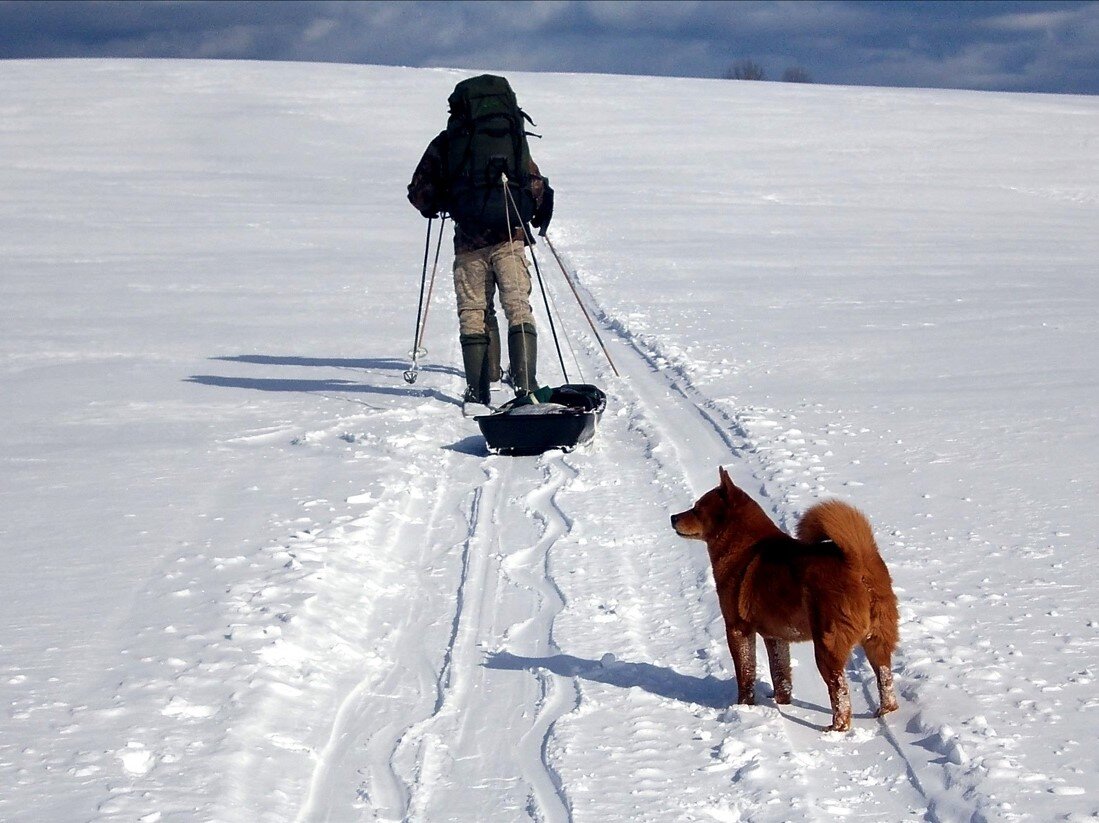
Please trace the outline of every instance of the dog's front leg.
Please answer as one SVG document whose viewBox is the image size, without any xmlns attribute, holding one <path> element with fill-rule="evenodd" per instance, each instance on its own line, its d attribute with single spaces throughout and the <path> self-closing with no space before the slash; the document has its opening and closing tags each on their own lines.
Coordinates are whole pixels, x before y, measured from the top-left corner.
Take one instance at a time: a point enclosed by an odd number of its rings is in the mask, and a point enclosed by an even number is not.
<svg viewBox="0 0 1099 823">
<path fill-rule="evenodd" d="M 765 638 L 764 642 L 767 651 L 770 671 L 774 692 L 774 702 L 781 705 L 790 704 L 792 697 L 792 679 L 789 643 L 784 640 Z"/>
<path fill-rule="evenodd" d="M 755 633 L 747 634 L 727 623 L 726 627 L 729 646 L 733 658 L 738 688 L 738 703 L 744 705 L 755 705 L 756 658 L 755 653 Z"/>
</svg>

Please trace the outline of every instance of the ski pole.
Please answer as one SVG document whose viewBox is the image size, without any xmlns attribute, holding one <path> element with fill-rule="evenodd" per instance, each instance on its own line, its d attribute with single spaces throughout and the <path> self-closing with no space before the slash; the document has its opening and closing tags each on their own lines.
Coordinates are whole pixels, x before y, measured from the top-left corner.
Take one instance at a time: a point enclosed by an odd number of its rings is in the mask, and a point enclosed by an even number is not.
<svg viewBox="0 0 1099 823">
<path fill-rule="evenodd" d="M 426 332 L 426 325 L 430 308 L 434 285 L 436 278 L 437 270 L 447 216 L 445 212 L 441 217 L 433 265 L 423 310 L 423 319 L 420 325 L 416 348 L 421 355 L 427 352 L 422 346 L 424 336 Z"/>
<path fill-rule="evenodd" d="M 422 274 L 419 296 L 416 323 L 414 334 L 412 351 L 409 353 L 412 360 L 411 368 L 405 371 L 403 375 L 406 382 L 410 384 L 415 384 L 418 374 L 418 360 L 420 352 L 419 346 L 421 322 L 423 311 L 423 304 L 424 294 L 427 278 L 427 267 L 430 250 L 431 231 L 433 219 L 428 218 Z"/>
<path fill-rule="evenodd" d="M 573 293 L 576 300 L 596 339 L 604 353 L 616 377 L 621 376 L 617 369 L 588 312 L 582 301 L 578 291 L 560 256 L 546 233 L 542 231 L 539 235 L 544 238 L 559 266 L 565 279 Z"/>
</svg>

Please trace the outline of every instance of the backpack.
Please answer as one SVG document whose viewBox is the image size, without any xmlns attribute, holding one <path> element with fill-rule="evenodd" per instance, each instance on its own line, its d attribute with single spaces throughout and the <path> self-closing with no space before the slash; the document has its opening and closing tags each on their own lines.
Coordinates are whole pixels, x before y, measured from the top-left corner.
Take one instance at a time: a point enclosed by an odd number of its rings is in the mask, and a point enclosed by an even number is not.
<svg viewBox="0 0 1099 823">
<path fill-rule="evenodd" d="M 505 78 L 486 74 L 459 82 L 448 99 L 450 115 L 447 126 L 446 182 L 447 190 L 445 206 L 453 220 L 466 232 L 493 232 L 509 237 L 517 225 L 529 223 L 535 212 L 535 203 L 530 186 L 530 154 L 523 120 L 534 123 L 518 106 L 516 96 Z M 506 174 L 513 206 L 504 195 L 501 174 Z"/>
</svg>

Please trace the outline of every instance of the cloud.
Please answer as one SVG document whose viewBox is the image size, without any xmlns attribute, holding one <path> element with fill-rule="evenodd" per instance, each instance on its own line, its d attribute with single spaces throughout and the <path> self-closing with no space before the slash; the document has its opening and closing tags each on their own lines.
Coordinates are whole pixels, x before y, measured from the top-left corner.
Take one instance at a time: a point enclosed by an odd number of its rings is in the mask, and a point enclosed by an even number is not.
<svg viewBox="0 0 1099 823">
<path fill-rule="evenodd" d="M 79 56 L 180 57 L 328 61 L 509 70 L 600 72 L 717 77 L 736 59 L 752 58 L 776 78 L 790 65 L 801 65 L 819 82 L 1099 93 L 1099 2 L 849 2 L 842 0 L 751 2 L 634 2 L 566 0 L 520 0 L 384 2 L 67 2 L 8 2 L 0 2 L 0 57 Z"/>
</svg>

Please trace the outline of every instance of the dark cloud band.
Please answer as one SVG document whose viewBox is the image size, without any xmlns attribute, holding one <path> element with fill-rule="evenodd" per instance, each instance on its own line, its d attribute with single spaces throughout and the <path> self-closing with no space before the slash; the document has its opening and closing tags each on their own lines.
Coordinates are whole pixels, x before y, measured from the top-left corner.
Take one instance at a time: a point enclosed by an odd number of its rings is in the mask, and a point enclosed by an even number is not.
<svg viewBox="0 0 1099 823">
<path fill-rule="evenodd" d="M 75 2 L 51 0 L 47 2 L 0 2 L 0 58 L 71 57 L 147 57 L 299 60 L 543 71 L 566 71 L 718 77 L 738 58 L 752 58 L 775 80 L 790 66 L 802 66 L 814 80 L 827 83 L 943 87 L 1092 94 L 1099 92 L 1099 2 L 587 2 L 560 0 L 537 2 Z"/>
</svg>

